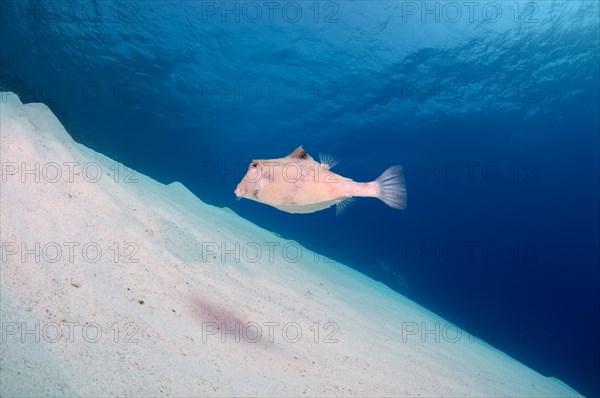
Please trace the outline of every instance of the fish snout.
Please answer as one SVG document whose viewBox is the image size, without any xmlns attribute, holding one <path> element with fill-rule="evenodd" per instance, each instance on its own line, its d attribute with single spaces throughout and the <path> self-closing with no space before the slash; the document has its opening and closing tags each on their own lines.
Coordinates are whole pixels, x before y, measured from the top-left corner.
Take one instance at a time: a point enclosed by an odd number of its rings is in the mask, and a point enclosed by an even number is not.
<svg viewBox="0 0 600 398">
<path fill-rule="evenodd" d="M 241 198 L 243 196 L 244 192 L 240 185 L 238 185 L 235 190 L 234 192 L 237 198 Z"/>
</svg>

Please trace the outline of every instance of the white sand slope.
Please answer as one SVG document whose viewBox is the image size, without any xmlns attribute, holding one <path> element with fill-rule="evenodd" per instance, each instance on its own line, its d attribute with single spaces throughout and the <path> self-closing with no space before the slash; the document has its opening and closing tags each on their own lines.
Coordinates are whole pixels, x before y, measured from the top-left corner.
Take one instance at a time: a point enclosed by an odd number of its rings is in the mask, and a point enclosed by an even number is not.
<svg viewBox="0 0 600 398">
<path fill-rule="evenodd" d="M 73 395 L 78 396 L 541 396 L 575 396 L 579 394 L 554 378 L 544 377 L 377 282 L 254 225 L 228 210 L 206 205 L 177 182 L 166 186 L 140 174 L 133 175 L 115 161 L 75 143 L 49 109 L 43 104 L 22 104 L 14 94 L 1 94 L 1 318 L 0 395 L 5 396 Z"/>
</svg>

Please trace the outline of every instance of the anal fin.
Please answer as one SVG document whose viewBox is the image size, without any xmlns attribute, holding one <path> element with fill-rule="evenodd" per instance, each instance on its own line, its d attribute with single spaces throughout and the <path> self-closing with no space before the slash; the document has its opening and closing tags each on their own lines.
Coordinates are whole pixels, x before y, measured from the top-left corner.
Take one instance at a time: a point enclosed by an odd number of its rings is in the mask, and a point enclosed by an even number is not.
<svg viewBox="0 0 600 398">
<path fill-rule="evenodd" d="M 336 216 L 340 216 L 355 200 L 354 198 L 350 197 L 345 199 L 344 199 L 336 203 Z"/>
</svg>

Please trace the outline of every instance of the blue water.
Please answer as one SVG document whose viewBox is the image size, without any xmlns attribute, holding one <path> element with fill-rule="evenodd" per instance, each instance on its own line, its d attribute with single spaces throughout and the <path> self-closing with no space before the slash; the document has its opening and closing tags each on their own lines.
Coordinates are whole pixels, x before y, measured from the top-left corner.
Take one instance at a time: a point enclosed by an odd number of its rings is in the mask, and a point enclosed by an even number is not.
<svg viewBox="0 0 600 398">
<path fill-rule="evenodd" d="M 207 203 L 228 207 L 255 223 L 357 269 L 468 330 L 545 375 L 559 378 L 586 395 L 599 396 L 599 136 L 599 13 L 597 1 L 478 2 L 312 1 L 280 2 L 121 1 L 39 2 L 2 0 L 0 51 L 1 88 L 16 91 L 24 102 L 40 101 L 48 104 L 76 140 L 162 182 L 180 181 Z M 315 158 L 319 151 L 334 154 L 341 162 L 336 172 L 359 181 L 373 181 L 388 165 L 404 165 L 409 203 L 405 211 L 394 210 L 374 199 L 360 199 L 339 218 L 333 209 L 307 215 L 291 215 L 249 200 L 236 201 L 233 192 L 251 159 L 281 158 L 301 144 Z"/>
</svg>

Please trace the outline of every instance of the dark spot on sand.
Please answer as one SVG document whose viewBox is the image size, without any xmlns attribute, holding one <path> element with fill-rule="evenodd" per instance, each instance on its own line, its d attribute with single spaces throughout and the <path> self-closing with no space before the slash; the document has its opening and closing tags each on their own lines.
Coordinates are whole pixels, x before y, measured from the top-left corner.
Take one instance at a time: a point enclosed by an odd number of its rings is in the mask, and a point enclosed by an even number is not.
<svg viewBox="0 0 600 398">
<path fill-rule="evenodd" d="M 263 348 L 271 348 L 273 344 L 269 343 L 264 331 L 262 331 L 262 335 L 256 334 L 259 333 L 256 327 L 247 327 L 253 323 L 257 323 L 246 319 L 240 314 L 233 309 L 229 309 L 203 298 L 195 297 L 191 299 L 191 309 L 195 318 L 202 324 L 203 330 L 207 331 L 206 339 L 210 342 L 221 342 L 224 337 L 227 343 L 234 343 L 238 342 L 245 343 Z"/>
<path fill-rule="evenodd" d="M 192 300 L 192 309 L 195 316 L 203 322 L 208 322 L 215 323 L 218 328 L 234 329 L 236 325 L 241 325 L 246 323 L 241 316 L 223 307 L 219 306 L 207 301 L 196 298 Z"/>
</svg>

